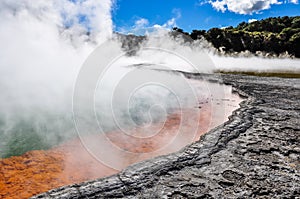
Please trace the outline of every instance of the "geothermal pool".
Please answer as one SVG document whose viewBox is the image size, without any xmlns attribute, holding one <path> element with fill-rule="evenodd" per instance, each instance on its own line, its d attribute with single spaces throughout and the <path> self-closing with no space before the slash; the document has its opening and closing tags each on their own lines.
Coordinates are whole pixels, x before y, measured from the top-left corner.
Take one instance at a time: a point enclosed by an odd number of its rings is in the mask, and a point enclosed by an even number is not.
<svg viewBox="0 0 300 199">
<path fill-rule="evenodd" d="M 20 156 L 15 156 L 0 160 L 0 198 L 26 198 L 51 189 L 61 186 L 104 177 L 114 174 L 130 165 L 153 157 L 171 153 L 179 150 L 191 143 L 199 140 L 200 136 L 217 126 L 225 122 L 232 111 L 238 108 L 239 104 L 242 100 L 238 95 L 233 94 L 231 86 L 208 82 L 204 80 L 185 79 L 194 90 L 196 95 L 197 102 L 184 104 L 184 106 L 172 108 L 172 111 L 167 112 L 166 116 L 155 121 L 143 123 L 125 129 L 117 129 L 111 130 L 102 134 L 91 134 L 78 138 L 74 138 L 48 150 L 42 150 L 30 151 Z M 111 145 L 109 147 L 102 145 L 104 139 Z M 90 147 L 97 144 L 96 148 Z"/>
</svg>

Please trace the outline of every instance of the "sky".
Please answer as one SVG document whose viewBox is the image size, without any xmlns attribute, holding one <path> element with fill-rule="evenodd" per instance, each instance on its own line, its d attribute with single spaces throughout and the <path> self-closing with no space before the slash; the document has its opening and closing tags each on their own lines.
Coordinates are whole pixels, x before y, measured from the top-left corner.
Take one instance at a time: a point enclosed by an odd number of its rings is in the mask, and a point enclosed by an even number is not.
<svg viewBox="0 0 300 199">
<path fill-rule="evenodd" d="M 116 0 L 112 13 L 114 26 L 114 30 L 123 33 L 129 33 L 142 34 L 145 30 L 162 27 L 166 28 L 179 27 L 190 33 L 194 29 L 203 29 L 207 30 L 214 27 L 220 27 L 235 26 L 243 21 L 247 22 L 249 21 L 262 19 L 270 17 L 287 16 L 295 16 L 300 15 L 300 5 L 298 0 L 162 0 L 149 0 L 145 1 L 135 0 Z"/>
</svg>

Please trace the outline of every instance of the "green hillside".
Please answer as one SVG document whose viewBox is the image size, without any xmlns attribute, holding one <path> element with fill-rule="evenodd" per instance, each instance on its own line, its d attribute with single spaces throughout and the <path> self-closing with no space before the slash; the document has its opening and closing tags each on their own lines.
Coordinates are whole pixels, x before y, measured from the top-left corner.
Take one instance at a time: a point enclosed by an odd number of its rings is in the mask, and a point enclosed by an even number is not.
<svg viewBox="0 0 300 199">
<path fill-rule="evenodd" d="M 190 36 L 194 41 L 203 37 L 213 44 L 213 46 L 220 50 L 230 53 L 231 52 L 240 52 L 248 50 L 253 53 L 260 51 L 277 55 L 287 52 L 291 55 L 300 58 L 300 16 L 294 17 L 289 17 L 285 16 L 285 17 L 268 18 L 263 20 L 257 21 L 251 23 L 241 22 L 237 27 L 217 28 L 213 28 L 207 31 L 203 30 L 194 30 L 190 33 L 186 33 L 181 29 L 177 28 L 173 28 L 173 31 L 180 32 Z"/>
</svg>

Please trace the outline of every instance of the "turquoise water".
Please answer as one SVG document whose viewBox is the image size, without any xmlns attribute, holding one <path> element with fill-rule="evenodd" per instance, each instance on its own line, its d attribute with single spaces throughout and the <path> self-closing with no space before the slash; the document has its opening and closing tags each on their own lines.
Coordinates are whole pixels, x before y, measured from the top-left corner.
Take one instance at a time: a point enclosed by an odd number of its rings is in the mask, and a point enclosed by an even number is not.
<svg viewBox="0 0 300 199">
<path fill-rule="evenodd" d="M 38 117 L 33 116 L 29 118 L 17 118 L 13 121 L 8 121 L 0 120 L 0 135 L 1 139 L 0 144 L 0 158 L 8 158 L 8 157 L 21 155 L 28 151 L 35 150 L 45 150 L 50 148 L 72 137 L 76 136 L 75 131 L 70 131 L 73 127 L 71 120 L 68 121 L 67 119 L 59 117 L 49 116 L 43 118 L 36 116 Z M 66 132 L 65 134 L 61 134 L 61 132 Z"/>
</svg>

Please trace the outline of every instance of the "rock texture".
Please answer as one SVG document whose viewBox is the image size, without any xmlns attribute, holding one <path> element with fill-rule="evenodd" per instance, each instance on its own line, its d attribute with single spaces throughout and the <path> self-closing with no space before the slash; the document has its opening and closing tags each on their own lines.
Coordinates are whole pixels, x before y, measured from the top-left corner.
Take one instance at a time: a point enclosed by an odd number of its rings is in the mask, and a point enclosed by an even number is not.
<svg viewBox="0 0 300 199">
<path fill-rule="evenodd" d="M 204 76 L 211 81 L 222 81 L 233 86 L 238 93 L 246 98 L 241 104 L 239 109 L 235 111 L 228 122 L 204 135 L 199 141 L 188 146 L 176 153 L 159 157 L 133 165 L 118 174 L 103 179 L 62 187 L 34 197 L 35 198 L 167 198 L 296 198 L 300 196 L 300 79 L 267 78 L 233 75 L 223 75 L 221 76 Z M 202 78 L 204 77 L 186 74 L 189 78 Z"/>
</svg>

